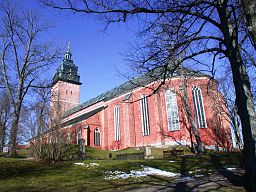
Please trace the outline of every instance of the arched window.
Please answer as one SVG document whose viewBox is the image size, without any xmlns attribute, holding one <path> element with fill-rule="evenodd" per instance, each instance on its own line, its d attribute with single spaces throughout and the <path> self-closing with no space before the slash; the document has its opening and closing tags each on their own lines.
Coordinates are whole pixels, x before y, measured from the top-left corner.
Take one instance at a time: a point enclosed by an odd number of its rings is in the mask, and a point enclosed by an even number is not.
<svg viewBox="0 0 256 192">
<path fill-rule="evenodd" d="M 115 137 L 115 141 L 120 141 L 120 137 L 121 139 L 120 134 L 120 115 L 119 106 L 116 105 L 114 108 L 114 123 Z"/>
<path fill-rule="evenodd" d="M 178 130 L 180 129 L 179 120 L 178 112 L 178 108 L 176 94 L 173 90 L 167 90 L 165 94 L 166 104 L 167 117 L 168 123 L 168 127 L 169 131 L 173 131 Z"/>
<path fill-rule="evenodd" d="M 194 106 L 195 116 L 196 117 L 196 121 L 198 128 L 206 128 L 206 123 L 204 107 L 203 102 L 202 93 L 200 88 L 196 86 L 195 85 L 192 89 L 192 94 Z"/>
<path fill-rule="evenodd" d="M 94 145 L 96 146 L 100 146 L 100 131 L 97 127 L 94 131 Z"/>
<path fill-rule="evenodd" d="M 149 118 L 148 105 L 148 100 L 146 95 L 142 95 L 140 102 L 141 108 L 141 114 L 142 126 L 142 130 L 143 136 L 146 136 L 150 134 Z"/>
</svg>

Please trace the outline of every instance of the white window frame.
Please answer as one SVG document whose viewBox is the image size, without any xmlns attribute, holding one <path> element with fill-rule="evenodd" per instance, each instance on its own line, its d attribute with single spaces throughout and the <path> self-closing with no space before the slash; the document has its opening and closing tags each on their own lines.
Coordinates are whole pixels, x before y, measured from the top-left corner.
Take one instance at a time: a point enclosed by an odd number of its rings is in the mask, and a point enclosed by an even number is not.
<svg viewBox="0 0 256 192">
<path fill-rule="evenodd" d="M 121 136 L 120 123 L 120 109 L 118 105 L 117 104 L 114 108 L 114 125 L 115 137 L 115 141 L 119 141 L 121 140 Z"/>
<path fill-rule="evenodd" d="M 176 94 L 174 90 L 168 89 L 170 90 L 166 90 L 165 94 L 166 108 L 167 118 L 168 126 L 168 130 L 171 131 L 176 131 L 180 130 L 179 114 L 178 109 L 177 98 Z M 175 112 L 175 116 L 174 114 Z"/>
<path fill-rule="evenodd" d="M 204 103 L 202 95 L 202 91 L 201 91 L 200 87 L 196 86 L 193 86 L 192 91 L 192 95 L 194 106 L 195 117 L 198 129 L 199 128 L 207 128 L 206 116 L 205 115 Z"/>
<path fill-rule="evenodd" d="M 143 136 L 147 136 L 150 135 L 150 126 L 149 119 L 148 102 L 148 98 L 144 93 L 141 97 L 140 103 L 141 111 L 141 116 L 142 132 Z"/>
</svg>

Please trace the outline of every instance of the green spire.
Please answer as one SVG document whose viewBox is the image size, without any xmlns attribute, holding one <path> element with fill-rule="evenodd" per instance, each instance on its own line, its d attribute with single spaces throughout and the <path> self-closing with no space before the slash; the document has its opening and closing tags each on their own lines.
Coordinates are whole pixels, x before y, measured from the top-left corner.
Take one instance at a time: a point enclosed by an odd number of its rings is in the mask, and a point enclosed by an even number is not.
<svg viewBox="0 0 256 192">
<path fill-rule="evenodd" d="M 70 41 L 68 44 L 67 50 L 64 56 L 64 60 L 67 60 L 72 61 L 71 56 L 72 58 L 72 55 L 70 49 Z"/>
<path fill-rule="evenodd" d="M 72 56 L 70 48 L 70 43 L 69 41 L 67 49 L 65 53 L 64 58 L 62 62 L 56 71 L 56 72 L 53 78 L 53 84 L 60 80 L 63 81 L 69 82 L 80 85 L 80 76 L 78 72 L 78 68 L 74 63 L 72 59 Z"/>
</svg>

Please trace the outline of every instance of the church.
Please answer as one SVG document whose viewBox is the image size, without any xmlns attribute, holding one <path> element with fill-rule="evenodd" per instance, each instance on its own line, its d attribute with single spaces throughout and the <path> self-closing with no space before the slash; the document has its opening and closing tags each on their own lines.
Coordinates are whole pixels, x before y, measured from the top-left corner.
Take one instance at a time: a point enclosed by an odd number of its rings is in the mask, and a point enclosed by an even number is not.
<svg viewBox="0 0 256 192">
<path fill-rule="evenodd" d="M 230 134 L 230 124 L 228 120 L 224 97 L 218 90 L 216 81 L 205 74 L 193 71 L 186 68 L 178 68 L 173 72 L 168 74 L 164 80 L 156 80 L 155 76 L 161 76 L 162 72 L 156 69 L 124 83 L 83 103 L 80 103 L 80 86 L 81 84 L 77 66 L 73 62 L 70 48 L 68 48 L 60 65 L 57 69 L 53 79 L 50 108 L 52 118 L 56 118 L 61 116 L 60 124 L 60 128 L 65 135 L 65 138 L 68 143 L 76 143 L 81 139 L 85 140 L 85 145 L 108 150 L 118 150 L 130 147 L 153 146 L 176 145 L 189 145 L 195 141 L 191 128 L 191 119 L 188 118 L 188 112 L 184 103 L 184 97 L 186 92 L 187 102 L 191 111 L 193 119 L 205 147 L 213 147 L 225 145 L 225 137 Z"/>
</svg>

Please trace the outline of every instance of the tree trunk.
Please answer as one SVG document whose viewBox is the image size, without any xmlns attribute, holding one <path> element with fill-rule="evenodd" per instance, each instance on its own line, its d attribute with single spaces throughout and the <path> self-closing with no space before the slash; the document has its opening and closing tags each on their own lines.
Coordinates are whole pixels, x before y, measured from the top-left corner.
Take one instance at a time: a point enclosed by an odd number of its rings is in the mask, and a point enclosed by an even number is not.
<svg viewBox="0 0 256 192">
<path fill-rule="evenodd" d="M 255 0 L 240 0 L 240 3 L 242 7 L 245 21 L 245 23 L 247 27 L 249 34 L 250 38 L 255 49 L 256 49 L 256 11 L 255 13 L 256 5 Z"/>
<path fill-rule="evenodd" d="M 230 62 L 233 76 L 233 80 L 235 88 L 236 94 L 236 104 L 238 108 L 238 113 L 240 117 L 242 126 L 242 130 L 244 143 L 244 147 L 243 154 L 245 166 L 245 180 L 248 191 L 256 191 L 256 133 L 256 118 L 254 106 L 254 102 L 253 97 L 251 93 L 249 78 L 244 65 L 243 64 L 239 52 L 236 56 L 231 54 Z"/>
<path fill-rule="evenodd" d="M 221 23 L 222 31 L 224 36 L 226 49 L 226 55 L 229 60 L 232 72 L 233 81 L 235 89 L 236 99 L 236 104 L 240 118 L 242 127 L 242 131 L 244 144 L 243 156 L 245 167 L 245 186 L 248 191 L 256 192 L 256 128 L 256 117 L 255 113 L 253 96 L 252 96 L 249 78 L 245 67 L 242 58 L 238 44 L 238 32 L 235 23 L 230 23 L 228 18 L 226 14 L 228 8 L 222 7 L 218 10 L 221 19 Z"/>
<path fill-rule="evenodd" d="M 11 132 L 10 137 L 10 142 L 11 146 L 10 151 L 10 155 L 12 156 L 16 155 L 17 145 L 17 136 L 18 130 L 19 118 L 19 114 L 14 114 L 14 116 L 12 122 Z"/>
<path fill-rule="evenodd" d="M 7 123 L 9 116 L 9 111 L 10 113 L 9 108 L 9 103 L 6 103 L 6 100 L 3 99 L 1 102 L 2 102 L 0 118 L 1 118 L 0 121 L 0 151 L 1 153 L 5 144 L 6 138 L 6 136 Z"/>
<path fill-rule="evenodd" d="M 0 152 L 2 152 L 5 142 L 6 134 L 6 126 L 4 125 L 0 125 Z"/>
</svg>

